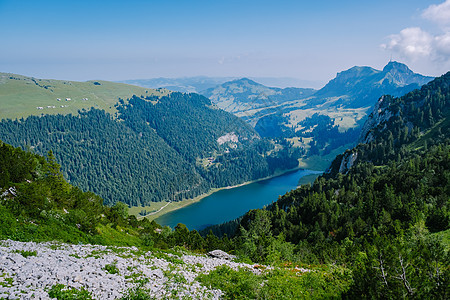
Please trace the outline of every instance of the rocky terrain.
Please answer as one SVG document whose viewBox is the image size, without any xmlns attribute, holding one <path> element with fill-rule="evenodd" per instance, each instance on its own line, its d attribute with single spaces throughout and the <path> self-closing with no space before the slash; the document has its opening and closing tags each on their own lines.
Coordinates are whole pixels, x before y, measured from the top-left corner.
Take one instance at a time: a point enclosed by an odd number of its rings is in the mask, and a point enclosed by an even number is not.
<svg viewBox="0 0 450 300">
<path fill-rule="evenodd" d="M 195 278 L 200 274 L 209 272 L 219 266 L 226 265 L 234 269 L 243 268 L 251 269 L 255 273 L 261 272 L 252 265 L 234 262 L 228 257 L 208 257 L 204 255 L 193 255 L 181 252 L 167 251 L 142 252 L 135 247 L 111 247 L 95 245 L 77 245 L 49 242 L 45 243 L 23 242 L 5 240 L 0 242 L 0 299 L 50 299 L 48 292 L 53 286 L 60 284 L 67 288 L 84 289 L 91 293 L 94 299 L 116 299 L 124 296 L 137 287 L 147 290 L 149 297 L 160 298 L 218 299 L 223 293 L 219 290 L 213 290 L 201 285 Z"/>
</svg>

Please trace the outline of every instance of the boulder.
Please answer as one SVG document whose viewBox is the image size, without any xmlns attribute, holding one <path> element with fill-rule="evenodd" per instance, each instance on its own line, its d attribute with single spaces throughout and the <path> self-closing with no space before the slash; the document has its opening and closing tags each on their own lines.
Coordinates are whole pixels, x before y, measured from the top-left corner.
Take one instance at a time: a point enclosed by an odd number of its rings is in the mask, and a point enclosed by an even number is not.
<svg viewBox="0 0 450 300">
<path fill-rule="evenodd" d="M 209 252 L 208 251 L 208 256 L 215 258 L 230 260 L 234 259 L 237 257 L 233 255 L 231 255 L 221 250 L 214 250 Z"/>
</svg>

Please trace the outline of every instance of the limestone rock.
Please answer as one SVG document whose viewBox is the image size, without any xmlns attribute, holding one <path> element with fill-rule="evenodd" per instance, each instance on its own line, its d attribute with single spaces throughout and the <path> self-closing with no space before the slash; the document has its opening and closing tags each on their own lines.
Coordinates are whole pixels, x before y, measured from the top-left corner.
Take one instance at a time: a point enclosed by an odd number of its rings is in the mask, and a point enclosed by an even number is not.
<svg viewBox="0 0 450 300">
<path fill-rule="evenodd" d="M 221 250 L 213 250 L 208 253 L 208 256 L 215 258 L 223 259 L 228 260 L 232 260 L 236 258 L 236 257 L 225 252 Z"/>
</svg>

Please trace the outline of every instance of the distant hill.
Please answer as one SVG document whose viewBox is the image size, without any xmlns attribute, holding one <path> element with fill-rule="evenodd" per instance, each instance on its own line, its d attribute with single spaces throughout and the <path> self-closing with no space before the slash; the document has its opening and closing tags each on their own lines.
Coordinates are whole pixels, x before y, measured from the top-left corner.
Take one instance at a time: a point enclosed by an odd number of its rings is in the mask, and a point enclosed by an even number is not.
<svg viewBox="0 0 450 300">
<path fill-rule="evenodd" d="M 83 82 L 47 79 L 39 79 L 15 74 L 5 73 L 0 73 L 0 120 L 8 118 L 12 119 L 26 117 L 32 115 L 38 116 L 44 114 L 77 114 L 79 110 L 94 107 L 115 114 L 114 104 L 118 102 L 120 98 L 125 99 L 132 97 L 133 95 L 144 96 L 156 95 L 159 96 L 167 95 L 169 92 L 165 90 L 156 90 L 120 83 L 96 80 Z"/>
<path fill-rule="evenodd" d="M 161 77 L 159 78 L 146 79 L 124 80 L 119 82 L 130 84 L 147 88 L 164 88 L 169 90 L 187 93 L 198 93 L 209 88 L 214 87 L 228 81 L 236 79 L 235 77 L 216 77 L 198 76 L 196 77 L 166 78 Z"/>
<path fill-rule="evenodd" d="M 196 93 L 201 93 L 208 89 L 216 87 L 226 82 L 239 79 L 239 77 L 220 77 L 198 76 L 193 77 L 167 78 L 162 77 L 158 78 L 142 79 L 138 79 L 118 81 L 118 82 L 135 85 L 147 88 L 163 88 L 174 91 L 189 93 L 195 92 Z M 317 81 L 309 80 L 303 80 L 287 77 L 249 77 L 250 79 L 265 85 L 281 88 L 290 87 L 321 87 L 322 83 Z"/>
<path fill-rule="evenodd" d="M 227 82 L 213 88 L 207 89 L 201 93 L 208 98 L 219 107 L 229 112 L 236 113 L 261 108 L 275 106 L 283 103 L 287 101 L 302 99 L 311 96 L 315 91 L 314 89 L 292 88 L 284 88 L 284 89 L 265 86 L 247 78 L 243 78 Z"/>
</svg>

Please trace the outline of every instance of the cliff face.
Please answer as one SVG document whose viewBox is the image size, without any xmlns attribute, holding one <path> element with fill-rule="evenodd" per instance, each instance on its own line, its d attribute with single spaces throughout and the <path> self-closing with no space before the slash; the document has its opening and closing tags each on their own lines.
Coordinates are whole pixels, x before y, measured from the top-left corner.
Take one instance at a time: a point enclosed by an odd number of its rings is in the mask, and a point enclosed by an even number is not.
<svg viewBox="0 0 450 300">
<path fill-rule="evenodd" d="M 353 153 L 349 153 L 343 156 L 339 169 L 339 173 L 345 174 L 346 173 L 347 173 L 354 164 L 357 159 L 358 155 L 357 151 Z"/>
<path fill-rule="evenodd" d="M 369 116 L 362 129 L 358 143 L 367 143 L 372 142 L 374 138 L 372 133 L 374 129 L 379 127 L 381 123 L 382 124 L 386 123 L 390 118 L 394 116 L 394 115 L 388 108 L 392 97 L 388 96 L 382 96 L 378 101 L 375 106 L 372 112 Z"/>
</svg>

